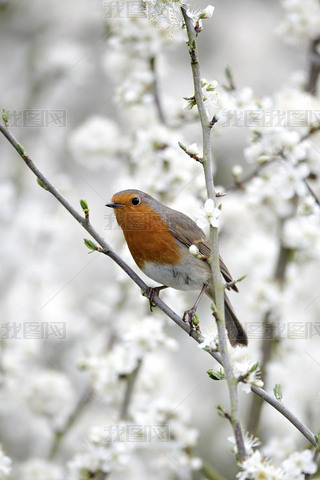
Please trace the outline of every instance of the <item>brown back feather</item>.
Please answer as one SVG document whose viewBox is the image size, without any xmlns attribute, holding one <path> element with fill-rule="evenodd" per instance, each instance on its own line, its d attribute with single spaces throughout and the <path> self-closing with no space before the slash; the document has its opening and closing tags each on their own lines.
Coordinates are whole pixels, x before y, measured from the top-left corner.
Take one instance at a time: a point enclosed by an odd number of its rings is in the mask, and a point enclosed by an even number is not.
<svg viewBox="0 0 320 480">
<path fill-rule="evenodd" d="M 203 261 L 207 262 L 209 261 L 211 252 L 209 243 L 203 230 L 190 218 L 186 215 L 182 213 L 167 207 L 165 213 L 169 226 L 171 232 L 176 239 L 188 247 L 194 244 L 198 248 L 200 253 L 204 256 Z M 220 258 L 220 270 L 226 282 L 232 282 L 233 279 L 229 271 L 221 257 Z M 238 291 L 237 285 L 233 285 L 233 290 Z"/>
</svg>

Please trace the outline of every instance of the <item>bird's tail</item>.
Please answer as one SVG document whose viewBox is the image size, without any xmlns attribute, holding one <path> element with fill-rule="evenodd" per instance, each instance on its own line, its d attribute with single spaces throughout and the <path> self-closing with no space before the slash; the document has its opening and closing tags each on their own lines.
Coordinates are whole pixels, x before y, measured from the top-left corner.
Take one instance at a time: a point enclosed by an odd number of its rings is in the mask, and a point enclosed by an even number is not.
<svg viewBox="0 0 320 480">
<path fill-rule="evenodd" d="M 237 317 L 234 311 L 230 301 L 226 293 L 224 294 L 225 304 L 225 322 L 229 340 L 232 346 L 240 345 L 241 346 L 248 346 L 248 339 L 247 335 Z M 214 290 L 211 286 L 207 289 L 206 294 L 215 301 L 214 298 Z"/>
<path fill-rule="evenodd" d="M 240 345 L 241 346 L 248 346 L 248 339 L 247 335 L 237 317 L 234 311 L 230 301 L 226 293 L 225 294 L 225 321 L 229 339 L 232 346 Z"/>
</svg>

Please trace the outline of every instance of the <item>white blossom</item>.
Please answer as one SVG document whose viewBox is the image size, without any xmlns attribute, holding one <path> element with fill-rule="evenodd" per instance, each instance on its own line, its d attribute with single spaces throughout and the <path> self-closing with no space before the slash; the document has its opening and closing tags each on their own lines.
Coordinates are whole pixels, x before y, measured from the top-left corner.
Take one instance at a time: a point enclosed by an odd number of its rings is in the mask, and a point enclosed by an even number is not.
<svg viewBox="0 0 320 480">
<path fill-rule="evenodd" d="M 210 225 L 216 228 L 218 228 L 219 224 L 219 218 L 221 214 L 221 209 L 214 206 L 214 203 L 212 199 L 207 199 L 205 203 L 204 208 L 198 211 L 196 215 L 196 222 L 199 227 L 203 229 L 207 228 L 209 224 Z"/>
<path fill-rule="evenodd" d="M 51 371 L 47 370 L 37 374 L 26 384 L 26 395 L 31 408 L 37 413 L 45 416 L 52 422 L 53 428 L 58 430 L 62 428 L 75 405 L 76 398 L 72 383 L 71 382 L 66 375 L 57 371 Z"/>
<path fill-rule="evenodd" d="M 281 465 L 284 471 L 285 471 L 284 480 L 302 480 L 304 476 L 303 474 L 314 474 L 317 470 L 317 465 L 313 458 L 313 452 L 310 450 L 304 450 L 301 452 L 295 452 L 290 455 L 287 459 L 283 461 Z"/>
<path fill-rule="evenodd" d="M 242 166 L 238 165 L 234 165 L 232 168 L 232 175 L 237 179 L 243 174 L 243 170 Z"/>
<path fill-rule="evenodd" d="M 237 473 L 236 477 L 240 480 L 258 480 L 262 479 L 275 480 L 284 480 L 283 471 L 262 458 L 260 451 L 256 450 L 253 454 L 247 457 L 241 464 L 242 472 Z"/>
<path fill-rule="evenodd" d="M 306 216 L 298 216 L 290 219 L 284 224 L 283 238 L 283 242 L 285 246 L 292 249 L 305 250 L 310 257 L 311 258 L 320 254 L 320 224 L 318 215 L 310 215 Z"/>
<path fill-rule="evenodd" d="M 261 445 L 261 443 L 259 439 L 245 432 L 244 437 L 244 444 L 247 455 L 252 455 L 254 452 L 254 448 L 255 448 Z M 234 436 L 230 436 L 229 438 L 228 436 L 228 440 L 232 445 L 232 451 L 237 455 L 238 451 L 236 440 Z"/>
<path fill-rule="evenodd" d="M 260 373 L 257 364 L 252 360 L 250 356 L 247 352 L 243 352 L 241 348 L 237 348 L 232 354 L 231 359 L 233 370 L 234 376 L 241 381 L 241 385 L 243 392 L 250 393 L 251 389 L 251 385 L 259 387 L 263 387 L 263 383 L 260 377 Z"/>
<path fill-rule="evenodd" d="M 12 468 L 12 461 L 10 457 L 6 456 L 1 446 L 0 447 L 0 478 L 4 480 L 6 478 L 11 474 Z"/>
<path fill-rule="evenodd" d="M 306 195 L 302 200 L 299 205 L 298 214 L 303 215 L 310 215 L 317 212 L 320 209 L 317 205 L 314 197 L 310 195 Z"/>
<path fill-rule="evenodd" d="M 188 146 L 187 147 L 187 152 L 197 156 L 198 154 L 199 156 L 199 149 L 197 143 L 194 143 Z"/>
<path fill-rule="evenodd" d="M 285 17 L 283 21 L 279 26 L 277 30 L 280 35 L 289 43 L 294 44 L 307 40 L 312 40 L 318 36 L 320 28 L 320 8 L 318 0 L 282 0 L 282 5 L 285 11 Z"/>
<path fill-rule="evenodd" d="M 177 349 L 177 342 L 173 339 L 166 336 L 163 330 L 163 324 L 159 319 L 155 320 L 155 317 L 143 317 L 138 323 L 126 331 L 123 337 L 123 341 L 128 343 L 129 348 L 136 351 L 138 356 L 142 356 L 149 351 L 153 351 L 161 346 L 163 346 L 171 350 Z"/>
<path fill-rule="evenodd" d="M 89 169 L 94 169 L 106 165 L 110 166 L 110 162 L 115 163 L 113 157 L 120 149 L 121 142 L 120 139 L 117 125 L 113 120 L 106 118 L 97 116 L 93 116 L 85 121 L 82 125 L 75 130 L 70 137 L 69 146 L 75 160 Z"/>
<path fill-rule="evenodd" d="M 215 7 L 211 5 L 209 5 L 202 11 L 201 18 L 207 19 L 212 17 L 215 9 Z"/>
<path fill-rule="evenodd" d="M 277 170 L 278 175 L 272 178 L 272 182 L 275 187 L 281 196 L 285 199 L 292 199 L 295 195 L 302 196 L 307 193 L 307 188 L 304 181 L 308 176 L 310 172 L 308 165 L 304 163 L 301 163 L 294 167 L 287 165 L 281 165 Z"/>
<path fill-rule="evenodd" d="M 33 458 L 22 464 L 19 469 L 19 480 L 65 480 L 65 473 L 63 468 L 59 465 L 55 463 L 47 461 L 43 459 Z"/>
<path fill-rule="evenodd" d="M 218 346 L 219 341 L 217 331 L 209 333 L 204 332 L 202 333 L 203 339 L 201 343 L 199 343 L 198 347 L 204 349 L 208 348 L 214 350 L 216 350 Z"/>
</svg>

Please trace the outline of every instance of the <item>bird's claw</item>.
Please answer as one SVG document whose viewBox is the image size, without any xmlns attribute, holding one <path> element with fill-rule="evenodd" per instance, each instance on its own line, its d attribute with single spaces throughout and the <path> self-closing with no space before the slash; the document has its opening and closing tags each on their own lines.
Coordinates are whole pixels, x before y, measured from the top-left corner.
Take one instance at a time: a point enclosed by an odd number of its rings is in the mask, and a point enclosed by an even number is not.
<svg viewBox="0 0 320 480">
<path fill-rule="evenodd" d="M 159 297 L 159 292 L 164 288 L 162 287 L 147 287 L 147 288 L 144 293 L 144 297 L 145 295 L 147 297 L 149 301 L 150 311 L 152 312 L 154 307 L 156 307 L 156 303 L 155 305 L 154 300 L 155 297 Z"/>
<path fill-rule="evenodd" d="M 190 328 L 189 336 L 190 334 L 190 337 L 194 329 L 197 331 L 200 331 L 199 323 L 198 318 L 195 314 L 196 310 L 195 308 L 191 308 L 191 309 L 185 311 L 183 315 L 183 321 L 186 322 L 188 321 Z"/>
</svg>

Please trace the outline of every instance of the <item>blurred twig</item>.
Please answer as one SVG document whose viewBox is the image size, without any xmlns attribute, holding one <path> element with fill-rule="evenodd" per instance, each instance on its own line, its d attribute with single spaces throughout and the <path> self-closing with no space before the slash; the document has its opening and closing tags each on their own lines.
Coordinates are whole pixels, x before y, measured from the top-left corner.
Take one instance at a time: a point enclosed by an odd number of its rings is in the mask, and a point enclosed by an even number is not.
<svg viewBox="0 0 320 480">
<path fill-rule="evenodd" d="M 121 406 L 120 413 L 120 419 L 123 420 L 127 420 L 129 408 L 132 397 L 134 387 L 139 373 L 142 365 L 142 359 L 139 359 L 138 362 L 137 366 L 135 368 L 130 374 L 126 375 L 126 388 L 123 402 Z"/>
<path fill-rule="evenodd" d="M 227 479 L 214 469 L 210 466 L 210 468 L 207 464 L 203 464 L 203 465 L 200 470 L 201 474 L 206 478 L 209 480 L 227 480 Z"/>
<path fill-rule="evenodd" d="M 309 67 L 308 78 L 306 86 L 306 91 L 311 94 L 316 95 L 317 91 L 317 84 L 319 75 L 320 63 L 319 47 L 320 45 L 320 37 L 318 37 L 312 41 L 310 45 L 309 52 L 310 61 L 309 62 Z"/>
<path fill-rule="evenodd" d="M 146 294 L 149 288 L 143 281 L 119 255 L 111 249 L 109 245 L 99 234 L 86 219 L 79 214 L 38 168 L 24 151 L 21 146 L 7 128 L 0 124 L 0 132 L 6 137 L 10 144 L 14 147 L 28 167 L 43 184 L 46 190 L 50 192 L 82 226 L 99 244 L 101 247 L 98 251 L 110 257 L 140 288 Z M 273 395 L 258 387 L 251 386 L 251 390 L 271 405 L 293 424 L 313 446 L 317 446 L 313 432 L 305 425 L 281 402 L 275 399 Z M 189 324 L 184 322 L 173 310 L 158 297 L 156 296 L 153 301 L 161 310 L 198 343 L 204 343 L 203 335 L 195 330 L 190 333 L 190 329 Z M 204 348 L 218 363 L 223 364 L 219 353 L 209 348 Z"/>
<path fill-rule="evenodd" d="M 84 393 L 77 404 L 75 409 L 68 419 L 67 423 L 61 431 L 56 432 L 54 440 L 48 457 L 50 460 L 54 459 L 59 449 L 62 440 L 72 427 L 83 411 L 90 402 L 93 395 L 93 390 L 89 387 Z"/>
<path fill-rule="evenodd" d="M 267 378 L 268 372 L 267 367 L 271 360 L 273 351 L 275 346 L 279 340 L 276 334 L 274 324 L 270 319 L 273 312 L 269 311 L 264 315 L 263 322 L 263 334 L 261 351 L 262 349 L 262 357 L 260 365 L 261 373 L 261 377 L 265 385 L 267 382 Z M 292 250 L 285 247 L 280 240 L 279 252 L 274 274 L 274 280 L 278 285 L 280 289 L 282 288 L 285 278 L 287 267 L 292 257 Z M 259 425 L 263 403 L 262 397 L 253 397 L 249 408 L 248 431 L 254 434 L 257 434 L 257 430 Z M 281 230 L 279 234 L 281 239 L 283 225 L 281 225 Z"/>
<path fill-rule="evenodd" d="M 153 76 L 153 92 L 154 100 L 159 118 L 160 122 L 164 125 L 166 125 L 166 120 L 162 104 L 160 100 L 159 91 L 158 78 L 156 66 L 156 56 L 155 58 L 154 56 L 150 58 L 150 66 Z"/>
</svg>

